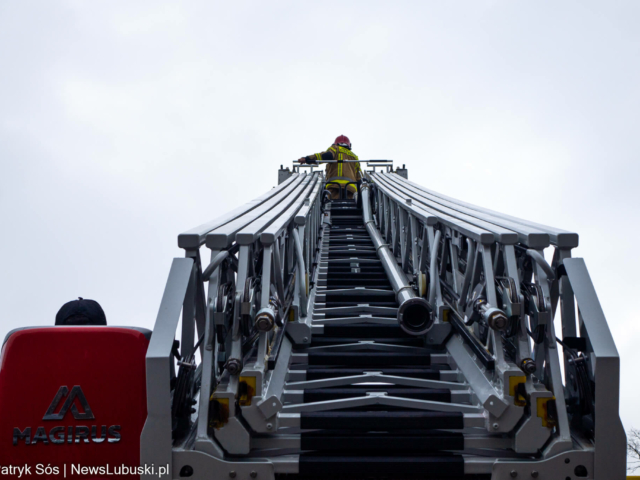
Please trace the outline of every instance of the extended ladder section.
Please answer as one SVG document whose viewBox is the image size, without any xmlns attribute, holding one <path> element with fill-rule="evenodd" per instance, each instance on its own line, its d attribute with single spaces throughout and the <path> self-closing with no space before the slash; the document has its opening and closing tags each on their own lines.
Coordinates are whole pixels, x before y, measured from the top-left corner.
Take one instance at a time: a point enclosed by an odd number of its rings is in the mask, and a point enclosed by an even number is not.
<svg viewBox="0 0 640 480">
<path fill-rule="evenodd" d="M 625 437 L 619 417 L 619 357 L 583 259 L 570 257 L 579 240 L 577 235 L 461 202 L 408 181 L 405 169 L 394 171 L 390 162 L 369 161 L 355 199 L 330 200 L 323 172 L 281 169 L 277 188 L 227 215 L 179 236 L 186 258 L 174 259 L 147 355 L 148 417 L 140 440 L 143 464 L 171 465 L 174 478 L 252 479 L 361 478 L 502 479 L 513 478 L 622 480 L 625 476 Z M 205 247 L 211 251 L 208 262 L 202 262 Z"/>
</svg>

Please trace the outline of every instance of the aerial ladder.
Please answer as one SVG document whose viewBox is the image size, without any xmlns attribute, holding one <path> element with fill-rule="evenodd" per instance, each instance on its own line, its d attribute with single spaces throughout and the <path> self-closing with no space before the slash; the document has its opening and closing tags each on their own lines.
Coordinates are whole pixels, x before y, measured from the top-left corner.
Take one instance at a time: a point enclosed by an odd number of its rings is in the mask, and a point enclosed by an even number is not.
<svg viewBox="0 0 640 480">
<path fill-rule="evenodd" d="M 408 180 L 408 171 L 385 160 L 367 160 L 354 199 L 347 199 L 343 188 L 340 200 L 330 200 L 325 173 L 311 165 L 297 165 L 279 170 L 277 187 L 227 214 L 177 236 L 185 257 L 173 260 L 153 331 L 120 327 L 32 327 L 10 332 L 4 342 L 0 370 L 0 464 L 36 460 L 65 468 L 75 464 L 140 466 L 139 478 L 247 480 L 406 478 L 476 480 L 530 479 L 577 480 L 622 480 L 626 470 L 626 438 L 619 416 L 619 356 L 583 258 L 571 257 L 579 235 L 462 202 Z M 86 478 L 102 478 L 88 470 Z"/>
</svg>

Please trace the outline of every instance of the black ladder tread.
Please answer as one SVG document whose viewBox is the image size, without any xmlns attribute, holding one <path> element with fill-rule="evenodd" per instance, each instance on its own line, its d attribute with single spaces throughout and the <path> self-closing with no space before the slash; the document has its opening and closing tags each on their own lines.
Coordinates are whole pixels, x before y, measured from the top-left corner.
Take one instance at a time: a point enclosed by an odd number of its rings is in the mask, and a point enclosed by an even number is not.
<svg viewBox="0 0 640 480">
<path fill-rule="evenodd" d="M 301 437 L 301 450 L 313 450 L 351 452 L 379 451 L 392 452 L 413 452 L 447 450 L 464 450 L 464 437 L 462 433 L 456 432 L 426 432 L 418 434 L 413 433 L 391 434 L 380 433 L 356 434 L 327 431 L 318 432 L 302 432 Z"/>
<path fill-rule="evenodd" d="M 399 478 L 461 478 L 464 474 L 464 458 L 459 455 L 407 456 L 335 456 L 307 454 L 301 454 L 299 461 L 299 474 L 305 476 L 331 478 L 378 478 L 382 477 Z"/>
<path fill-rule="evenodd" d="M 408 365 L 415 366 L 419 365 L 423 366 L 431 364 L 431 354 L 415 353 L 411 353 L 367 352 L 320 352 L 312 351 L 308 353 L 308 365 L 366 365 L 370 366 L 395 365 Z"/>
<path fill-rule="evenodd" d="M 317 402 L 338 399 L 361 397 L 367 396 L 370 393 L 385 393 L 390 396 L 451 403 L 451 391 L 444 389 L 430 389 L 411 387 L 391 387 L 379 385 L 371 385 L 369 386 L 335 387 L 328 388 L 308 389 L 304 391 L 303 402 Z"/>
<path fill-rule="evenodd" d="M 459 430 L 464 428 L 463 414 L 459 412 L 410 411 L 339 411 L 317 412 L 301 412 L 300 417 L 300 429 L 340 429 L 378 431 L 410 429 L 448 429 Z"/>
<path fill-rule="evenodd" d="M 320 368 L 310 366 L 306 372 L 306 379 L 311 380 L 361 375 L 368 371 L 378 371 L 386 375 L 438 380 L 440 379 L 440 370 L 432 368 L 427 369 L 409 368 L 405 369 L 397 368 L 381 368 L 377 369 L 357 368 Z"/>
</svg>

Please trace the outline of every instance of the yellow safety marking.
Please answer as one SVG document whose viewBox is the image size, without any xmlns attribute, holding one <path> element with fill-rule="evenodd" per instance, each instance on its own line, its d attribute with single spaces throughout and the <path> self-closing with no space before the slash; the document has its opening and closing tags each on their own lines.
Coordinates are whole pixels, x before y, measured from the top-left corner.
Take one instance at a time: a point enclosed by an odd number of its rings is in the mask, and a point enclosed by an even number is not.
<svg viewBox="0 0 640 480">
<path fill-rule="evenodd" d="M 326 184 L 329 186 L 332 183 L 337 182 L 335 183 L 340 183 L 344 184 L 352 182 L 349 180 L 338 179 L 334 178 L 335 179 L 332 179 L 330 183 Z"/>
<path fill-rule="evenodd" d="M 229 398 L 215 398 L 215 391 L 210 398 L 210 403 L 209 428 L 213 428 L 218 429 L 225 425 L 228 421 L 229 417 Z"/>
<path fill-rule="evenodd" d="M 525 406 L 527 402 L 525 397 L 517 393 L 517 385 L 526 383 L 526 376 L 509 376 L 509 395 L 514 397 L 514 404 L 518 406 Z"/>
<path fill-rule="evenodd" d="M 515 396 L 516 394 L 516 389 L 518 384 L 522 383 L 526 383 L 526 376 L 510 376 L 509 379 L 509 395 L 511 396 Z"/>
<path fill-rule="evenodd" d="M 256 376 L 239 376 L 240 389 L 241 393 L 238 401 L 240 406 L 247 406 L 251 405 L 252 398 L 255 394 L 256 390 Z M 244 382 L 245 387 L 241 386 Z"/>
<path fill-rule="evenodd" d="M 295 320 L 295 316 L 293 308 L 290 308 L 289 313 L 289 321 L 292 322 Z"/>
<path fill-rule="evenodd" d="M 451 321 L 449 319 L 450 310 L 449 309 L 445 309 L 444 311 L 443 309 L 443 322 L 447 322 Z"/>
<path fill-rule="evenodd" d="M 547 406 L 548 402 L 555 399 L 555 397 L 544 397 L 542 398 L 537 398 L 537 416 L 542 419 L 542 426 L 545 427 L 551 428 L 556 426 L 556 422 L 555 419 L 549 419 Z"/>
</svg>

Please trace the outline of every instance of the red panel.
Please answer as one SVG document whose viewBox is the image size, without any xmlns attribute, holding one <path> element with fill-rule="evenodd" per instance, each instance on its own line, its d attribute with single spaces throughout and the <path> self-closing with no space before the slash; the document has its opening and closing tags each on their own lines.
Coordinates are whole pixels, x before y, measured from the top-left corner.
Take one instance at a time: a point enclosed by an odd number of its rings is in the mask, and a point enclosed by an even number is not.
<svg viewBox="0 0 640 480">
<path fill-rule="evenodd" d="M 146 417 L 146 392 L 145 355 L 149 343 L 143 333 L 132 329 L 112 327 L 55 327 L 20 330 L 11 335 L 2 350 L 0 361 L 0 465 L 31 465 L 34 479 L 36 464 L 56 466 L 60 467 L 60 478 L 66 463 L 67 476 L 71 476 L 71 465 L 119 467 L 124 464 L 133 467 L 139 465 L 140 436 Z M 59 415 L 66 399 L 81 389 L 95 419 L 80 418 L 89 416 L 82 405 L 81 395 L 76 395 L 73 404 L 77 409 L 69 408 L 62 420 L 43 420 L 45 415 L 61 387 L 67 387 L 68 393 L 62 395 L 54 410 Z M 96 440 L 101 439 L 103 427 L 107 430 L 107 439 L 100 443 L 92 439 L 76 438 L 77 433 L 90 432 L 95 426 Z M 14 446 L 14 428 L 19 428 L 22 433 L 27 427 L 31 427 L 30 444 L 20 438 Z M 50 437 L 53 427 L 64 427 L 63 443 L 54 443 Z M 45 428 L 46 440 L 34 439 L 40 426 Z M 53 439 L 60 441 L 61 428 L 54 431 Z M 72 443 L 69 443 L 69 427 L 73 428 Z M 118 432 L 121 438 L 116 442 L 109 442 L 109 438 L 115 439 Z M 38 478 L 52 478 L 49 474 Z"/>
</svg>

